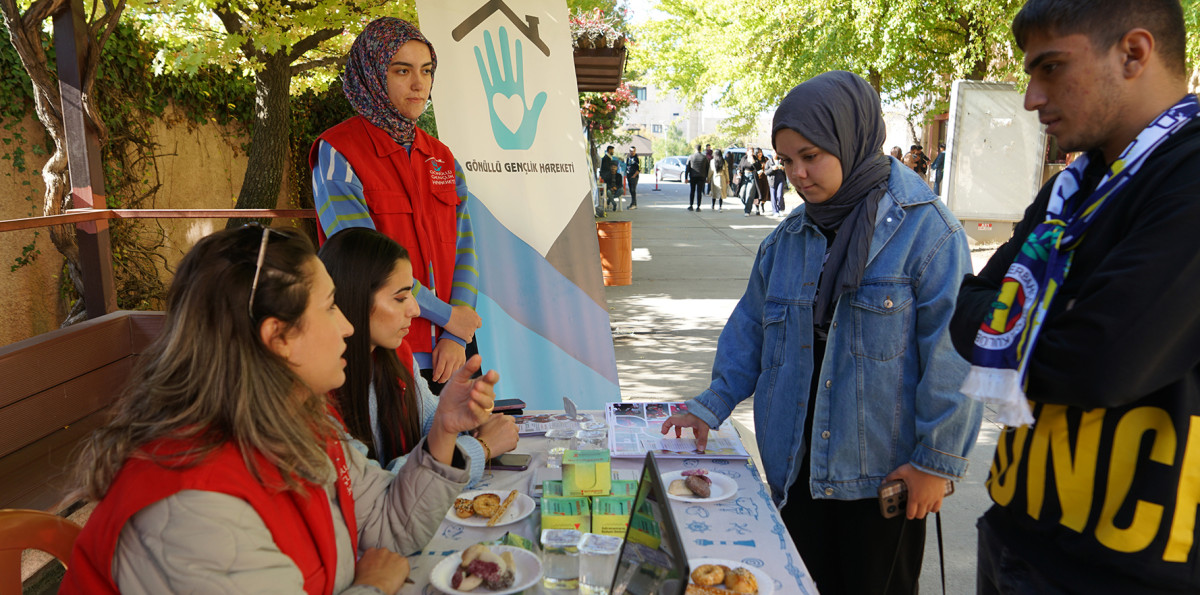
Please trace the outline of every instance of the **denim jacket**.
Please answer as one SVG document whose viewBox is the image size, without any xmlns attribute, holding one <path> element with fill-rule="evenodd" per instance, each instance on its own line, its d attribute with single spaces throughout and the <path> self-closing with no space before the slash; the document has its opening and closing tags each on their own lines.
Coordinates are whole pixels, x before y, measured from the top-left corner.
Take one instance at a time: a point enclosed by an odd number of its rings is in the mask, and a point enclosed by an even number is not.
<svg viewBox="0 0 1200 595">
<path fill-rule="evenodd" d="M 884 476 L 905 463 L 947 479 L 961 479 L 968 465 L 967 457 L 981 425 L 982 405 L 958 392 L 969 366 L 954 350 L 947 330 L 962 278 L 972 270 L 964 229 L 916 174 L 893 158 L 886 194 L 881 200 L 862 283 L 856 291 L 844 293 L 836 303 L 816 395 L 809 394 L 812 383 L 813 306 L 827 241 L 800 205 L 761 243 L 747 289 L 720 335 L 710 388 L 688 402 L 688 410 L 715 429 L 740 402 L 754 394 L 755 433 L 773 498 L 781 508 L 801 466 L 807 399 L 816 398 L 810 445 L 812 449 L 810 490 L 814 498 L 849 500 L 873 498 Z"/>
</svg>

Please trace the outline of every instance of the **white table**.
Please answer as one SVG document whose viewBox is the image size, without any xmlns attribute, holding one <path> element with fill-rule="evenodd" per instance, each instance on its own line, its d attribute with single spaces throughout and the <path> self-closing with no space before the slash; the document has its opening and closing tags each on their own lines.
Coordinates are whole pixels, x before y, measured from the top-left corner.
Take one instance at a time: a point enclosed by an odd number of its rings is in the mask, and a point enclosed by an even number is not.
<svg viewBox="0 0 1200 595">
<path fill-rule="evenodd" d="M 795 594 L 812 595 L 818 593 L 751 459 L 741 460 L 657 459 L 663 473 L 700 466 L 733 478 L 738 484 L 738 493 L 734 498 L 721 502 L 699 504 L 671 500 L 672 510 L 688 558 L 723 558 L 761 569 L 775 580 L 775 593 L 780 595 Z M 445 519 L 428 546 L 421 552 L 409 558 L 413 583 L 399 592 L 404 595 L 434 595 L 440 592 L 429 583 L 429 573 L 442 559 L 478 542 L 496 540 L 511 531 L 537 542 L 540 536 L 540 507 L 525 519 L 502 527 L 485 528 L 465 527 Z M 561 478 L 561 469 L 547 469 L 546 439 L 540 437 L 522 437 L 516 451 L 534 456 L 527 472 L 495 471 L 475 488 L 502 491 L 516 489 L 532 497 L 543 480 Z M 639 480 L 643 459 L 613 459 L 612 468 L 620 479 Z M 525 593 L 563 594 L 568 592 L 541 590 L 540 584 Z"/>
</svg>

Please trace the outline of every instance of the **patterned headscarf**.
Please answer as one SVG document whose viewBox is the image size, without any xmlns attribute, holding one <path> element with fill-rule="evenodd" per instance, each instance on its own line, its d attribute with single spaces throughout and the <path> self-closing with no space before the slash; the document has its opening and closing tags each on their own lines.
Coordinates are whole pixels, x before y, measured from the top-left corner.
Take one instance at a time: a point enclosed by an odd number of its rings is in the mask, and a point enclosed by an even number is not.
<svg viewBox="0 0 1200 595">
<path fill-rule="evenodd" d="M 434 70 L 436 73 L 437 59 L 433 46 L 411 22 L 392 17 L 382 17 L 368 24 L 352 45 L 343 76 L 343 90 L 352 107 L 372 124 L 387 132 L 399 144 L 410 144 L 415 136 L 415 121 L 404 117 L 389 99 L 387 91 L 387 70 L 392 58 L 402 45 L 412 40 L 422 41 L 429 46 Z"/>
</svg>

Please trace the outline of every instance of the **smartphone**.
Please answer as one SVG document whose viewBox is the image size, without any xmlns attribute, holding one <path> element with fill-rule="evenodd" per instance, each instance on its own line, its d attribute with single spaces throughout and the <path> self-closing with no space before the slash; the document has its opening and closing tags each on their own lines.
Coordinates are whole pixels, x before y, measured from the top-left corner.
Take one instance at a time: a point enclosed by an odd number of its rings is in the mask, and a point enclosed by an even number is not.
<svg viewBox="0 0 1200 595">
<path fill-rule="evenodd" d="M 502 399 L 494 401 L 493 407 L 493 411 L 514 415 L 519 414 L 522 412 L 526 405 L 521 399 L 517 399 Z"/>
<path fill-rule="evenodd" d="M 907 486 L 903 480 L 894 480 L 883 483 L 878 490 L 880 510 L 884 518 L 892 518 L 904 513 L 907 502 Z M 944 497 L 954 493 L 954 482 L 947 481 Z"/>
<path fill-rule="evenodd" d="M 519 453 L 506 453 L 494 458 L 490 460 L 490 468 L 494 470 L 508 470 L 519 471 L 526 470 L 529 466 L 532 459 L 532 455 Z"/>
</svg>

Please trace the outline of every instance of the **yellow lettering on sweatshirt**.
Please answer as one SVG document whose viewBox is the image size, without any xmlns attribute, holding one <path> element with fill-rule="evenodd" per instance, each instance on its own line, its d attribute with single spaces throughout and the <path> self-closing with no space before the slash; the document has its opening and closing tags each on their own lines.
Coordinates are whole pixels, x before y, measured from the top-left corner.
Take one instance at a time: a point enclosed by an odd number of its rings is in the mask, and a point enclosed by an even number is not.
<svg viewBox="0 0 1200 595">
<path fill-rule="evenodd" d="M 1062 511 L 1061 524 L 1078 532 L 1083 532 L 1092 504 L 1098 449 L 1105 409 L 1096 409 L 1082 413 L 1077 437 L 1073 449 L 1068 426 L 1067 407 L 1063 405 L 1044 405 L 1039 415 L 1030 444 L 1027 484 L 1027 511 L 1032 518 L 1039 519 L 1043 508 L 1047 477 L 1047 464 L 1052 458 L 1056 491 Z"/>
<path fill-rule="evenodd" d="M 996 503 L 1002 506 L 1007 506 L 1012 500 L 1015 494 L 1017 474 L 1022 458 L 1027 435 L 1029 430 L 1028 426 L 1023 426 L 1015 430 L 1002 432 L 998 441 L 996 454 L 988 481 L 991 496 Z M 1012 442 L 1014 451 L 1012 462 L 1007 459 L 1007 442 Z"/>
<path fill-rule="evenodd" d="M 1183 455 L 1181 474 L 1176 496 L 1175 510 L 1163 559 L 1168 562 L 1186 563 L 1189 555 L 1193 552 L 1197 511 L 1200 506 L 1200 416 L 1191 416 L 1188 434 Z"/>
<path fill-rule="evenodd" d="M 1111 453 L 1108 479 L 1103 504 L 1096 528 L 1096 538 L 1100 543 L 1113 550 L 1123 552 L 1135 552 L 1147 548 L 1161 527 L 1164 506 L 1140 500 L 1134 504 L 1133 521 L 1125 528 L 1118 528 L 1114 523 L 1115 515 L 1127 499 L 1141 455 L 1140 448 L 1143 437 L 1152 431 L 1154 435 L 1148 458 L 1158 463 L 1172 465 L 1176 450 L 1176 434 L 1169 414 L 1161 408 L 1139 407 L 1125 413 L 1116 426 Z"/>
</svg>

